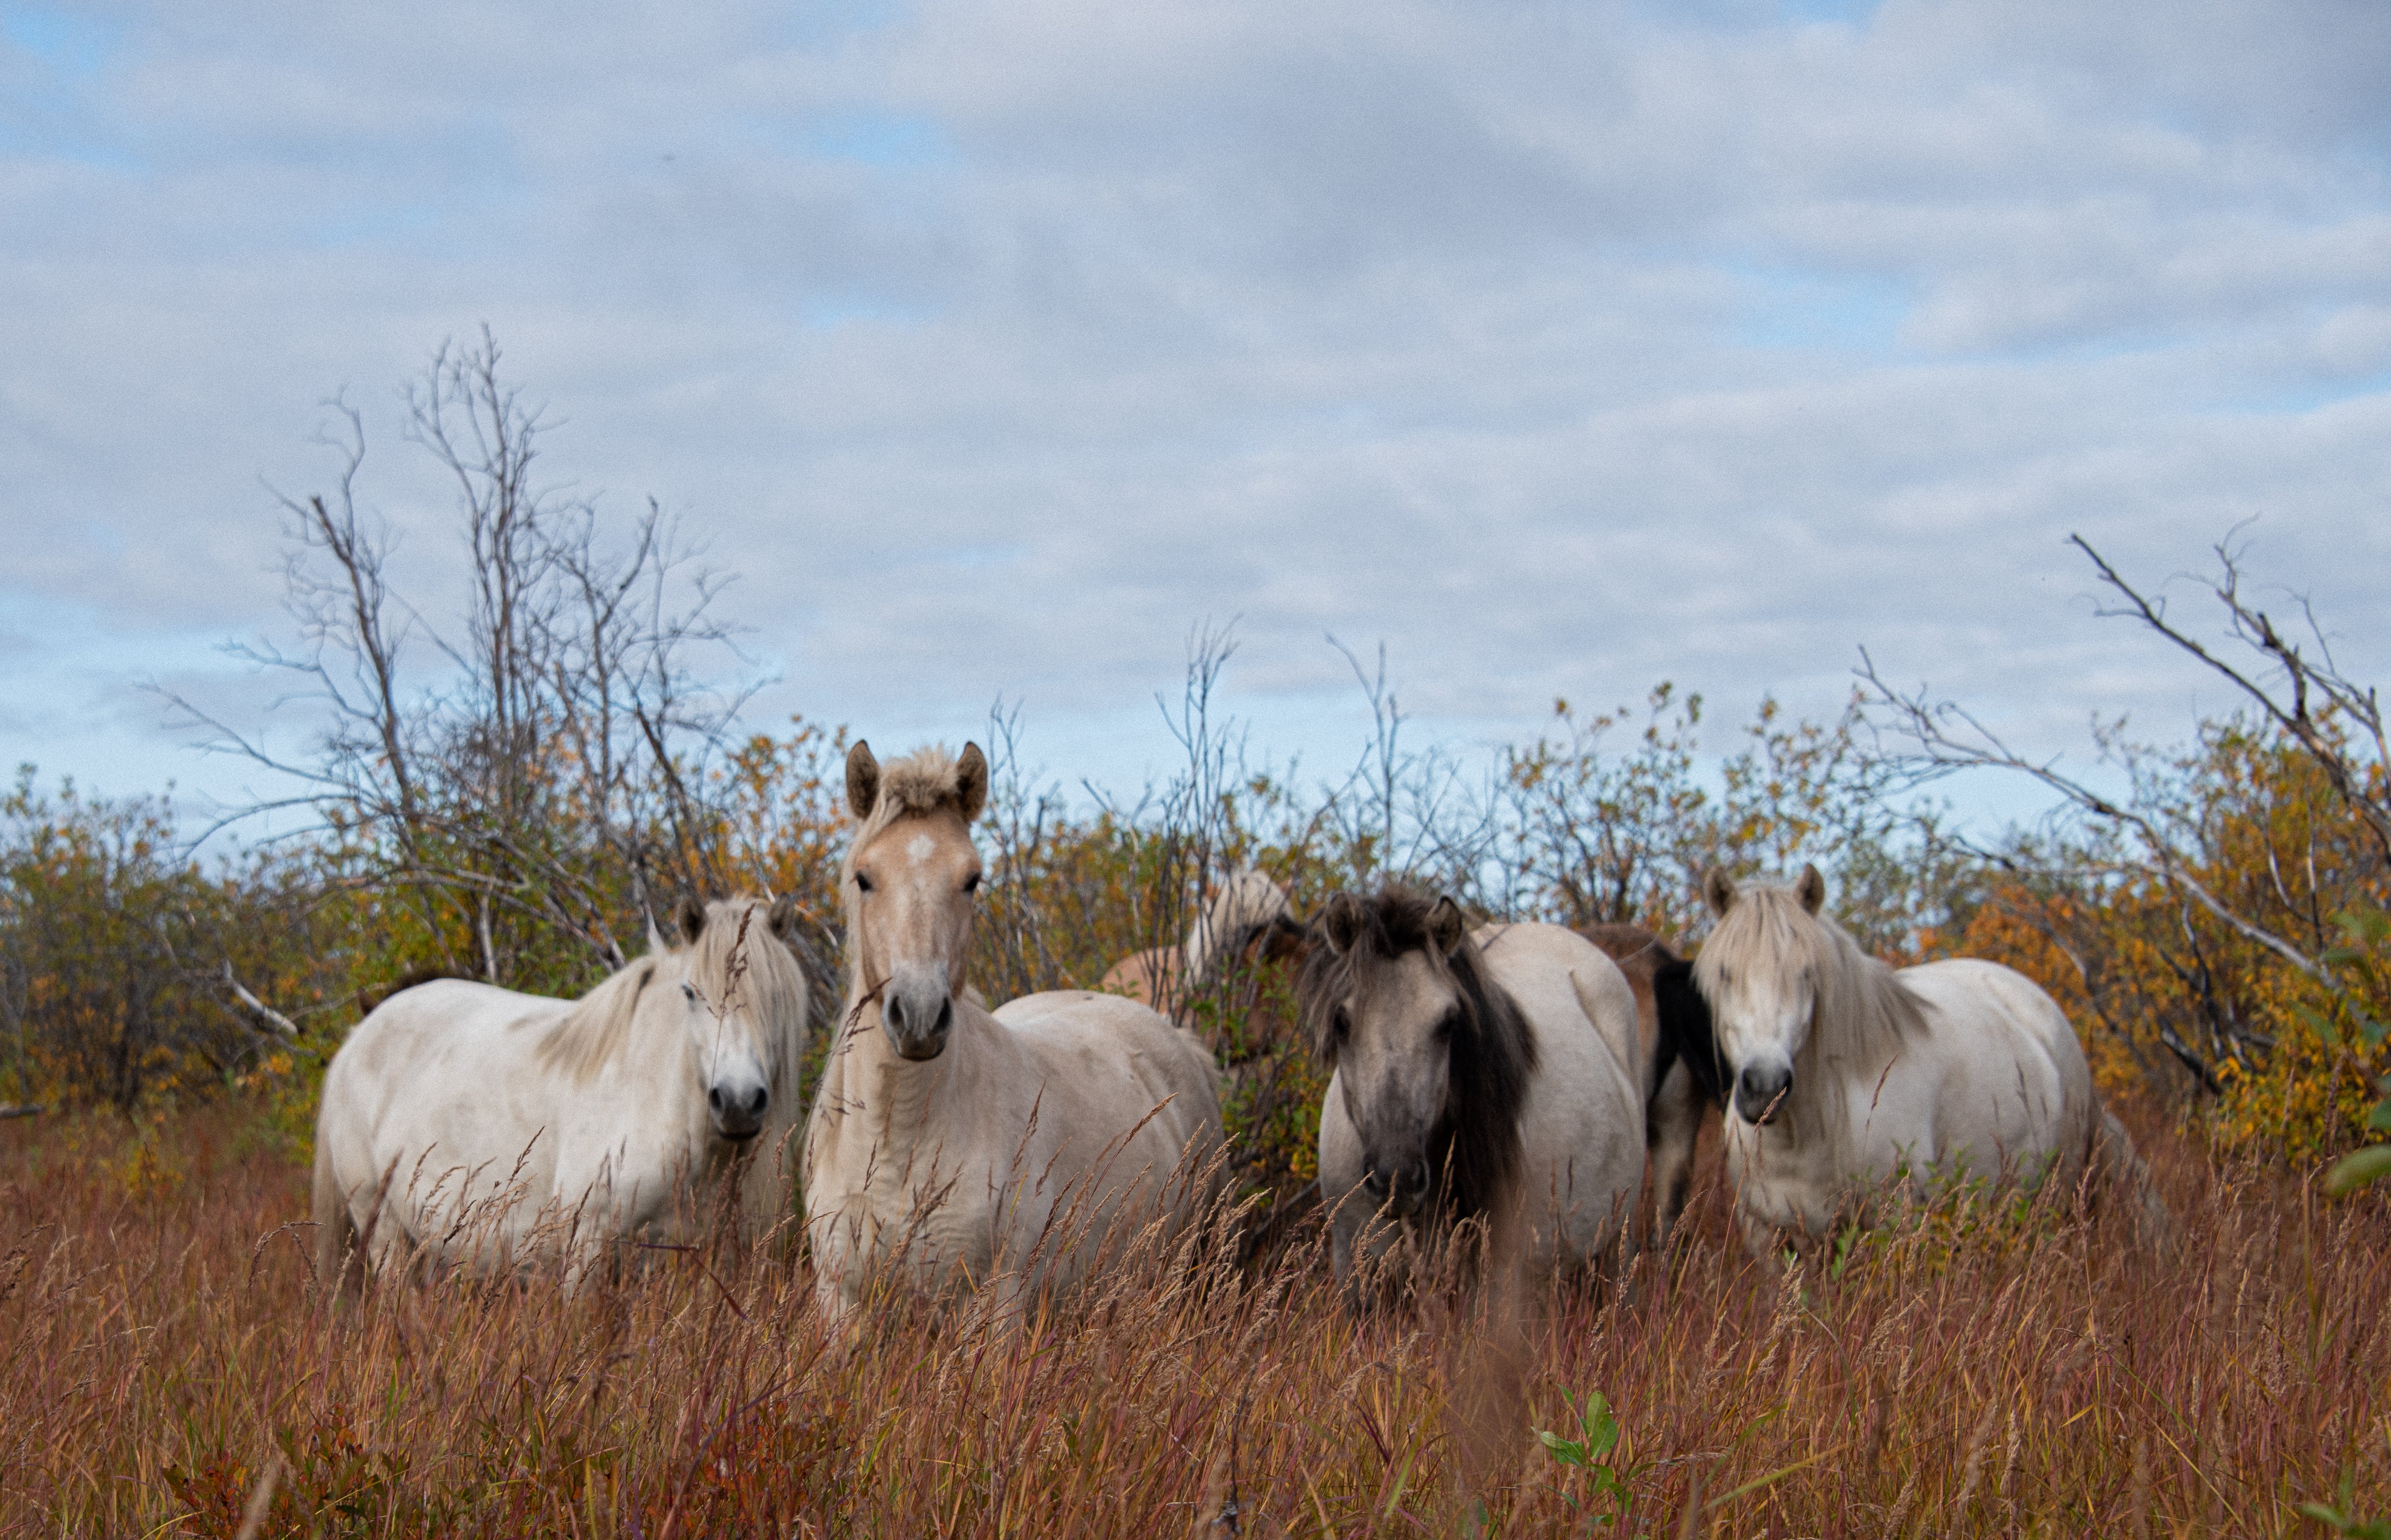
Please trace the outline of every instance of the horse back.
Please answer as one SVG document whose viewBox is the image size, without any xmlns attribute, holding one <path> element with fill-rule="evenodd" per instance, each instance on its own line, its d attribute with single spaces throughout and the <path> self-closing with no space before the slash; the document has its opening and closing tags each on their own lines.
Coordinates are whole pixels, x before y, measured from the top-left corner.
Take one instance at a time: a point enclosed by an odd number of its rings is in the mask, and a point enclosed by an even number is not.
<svg viewBox="0 0 2391 1540">
<path fill-rule="evenodd" d="M 1079 1090 L 1100 1094 L 1104 1082 L 1112 1080 L 1128 1097 L 1121 1106 L 1132 1118 L 1143 1118 L 1156 1104 L 1173 1103 L 1172 1123 L 1193 1119 L 1187 1132 L 1220 1129 L 1215 1067 L 1210 1055 L 1194 1036 L 1156 1011 L 1123 996 L 1100 991 L 1053 990 L 1018 997 L 989 1016 L 1028 1060 L 1028 1072 L 1043 1078 L 1059 1072 L 1077 1076 Z"/>
<path fill-rule="evenodd" d="M 1997 1147 L 2010 1156 L 2024 1148 L 2062 1153 L 2085 1146 L 2098 1120 L 2087 1063 L 2071 1023 L 2049 995 L 2022 973 L 1984 959 L 1945 959 L 1901 970 L 1897 977 L 1928 1006 L 1927 1066 L 1938 1082 L 1935 1101 L 1938 1146 L 1971 1145 L 1982 1154 Z"/>
</svg>

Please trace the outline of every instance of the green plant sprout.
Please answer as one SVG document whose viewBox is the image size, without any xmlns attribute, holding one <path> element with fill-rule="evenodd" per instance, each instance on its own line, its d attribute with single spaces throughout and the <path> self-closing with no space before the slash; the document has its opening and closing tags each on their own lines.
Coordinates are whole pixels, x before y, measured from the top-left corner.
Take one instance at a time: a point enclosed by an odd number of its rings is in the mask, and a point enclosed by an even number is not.
<svg viewBox="0 0 2391 1540">
<path fill-rule="evenodd" d="M 1608 1524 L 1624 1513 L 1632 1498 L 1627 1482 L 1634 1470 L 1615 1469 L 1609 1458 L 1622 1439 L 1622 1430 L 1603 1393 L 1590 1391 L 1581 1402 L 1563 1391 L 1563 1401 L 1577 1424 L 1578 1438 L 1570 1439 L 1552 1430 L 1538 1430 L 1538 1437 L 1550 1456 L 1560 1463 L 1586 1472 L 1594 1495 L 1609 1499 L 1612 1511 L 1609 1515 L 1593 1515 L 1593 1522 Z M 1573 1495 L 1563 1494 L 1573 1508 L 1583 1513 L 1584 1508 Z"/>
</svg>

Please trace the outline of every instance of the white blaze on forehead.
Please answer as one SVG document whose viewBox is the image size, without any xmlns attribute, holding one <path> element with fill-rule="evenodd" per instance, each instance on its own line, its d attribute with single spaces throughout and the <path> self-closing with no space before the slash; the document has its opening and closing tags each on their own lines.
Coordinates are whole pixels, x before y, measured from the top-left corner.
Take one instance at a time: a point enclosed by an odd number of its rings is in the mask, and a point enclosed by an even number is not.
<svg viewBox="0 0 2391 1540">
<path fill-rule="evenodd" d="M 936 842 L 932 835 L 925 832 L 914 835 L 907 847 L 907 855 L 912 863 L 918 865 L 929 860 L 936 848 Z"/>
</svg>

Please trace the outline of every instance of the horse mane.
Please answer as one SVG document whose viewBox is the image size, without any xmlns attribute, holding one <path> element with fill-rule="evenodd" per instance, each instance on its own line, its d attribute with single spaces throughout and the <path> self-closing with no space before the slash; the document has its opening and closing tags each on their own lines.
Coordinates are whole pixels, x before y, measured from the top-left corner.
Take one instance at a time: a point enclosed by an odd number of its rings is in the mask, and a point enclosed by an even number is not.
<svg viewBox="0 0 2391 1540">
<path fill-rule="evenodd" d="M 1811 1031 L 1793 1065 L 1793 1087 L 1785 1106 L 1790 1130 L 1802 1142 L 1827 1137 L 1848 1121 L 1842 1117 L 1849 1075 L 1830 1072 L 1830 1067 L 1857 1068 L 1880 1064 L 1929 1031 L 1925 1004 L 1883 961 L 1871 956 L 1829 917 L 1805 909 L 1792 885 L 1751 880 L 1735 886 L 1733 901 L 1696 956 L 1694 976 L 1704 999 L 1716 995 L 1721 970 L 1764 970 L 1782 974 L 1812 969 L 1816 992 Z"/>
<path fill-rule="evenodd" d="M 583 995 L 566 1015 L 548 1029 L 536 1047 L 536 1058 L 544 1068 L 565 1072 L 575 1081 L 588 1081 L 624 1052 L 640 1002 L 657 971 L 659 957 L 650 952 L 615 973 Z"/>
<path fill-rule="evenodd" d="M 1685 1062 L 1700 1094 L 1711 1105 L 1723 1106 L 1725 1088 L 1710 1009 L 1692 979 L 1693 964 L 1653 931 L 1626 923 L 1588 923 L 1572 927 L 1609 955 L 1640 998 L 1648 992 L 1654 1018 L 1655 1037 L 1648 1083 L 1655 1101 L 1673 1067 Z"/>
<path fill-rule="evenodd" d="M 1218 956 L 1240 957 L 1258 936 L 1289 912 L 1289 900 L 1284 889 L 1261 871 L 1250 867 L 1240 869 L 1217 889 L 1210 904 L 1191 928 L 1183 947 L 1188 979 L 1200 980 Z"/>
<path fill-rule="evenodd" d="M 1333 1012 L 1362 974 L 1418 950 L 1453 986 L 1461 1007 L 1461 1026 L 1451 1037 L 1447 1098 L 1443 1118 L 1430 1137 L 1431 1162 L 1437 1177 L 1435 1208 L 1443 1219 L 1455 1222 L 1489 1216 L 1504 1196 L 1515 1190 L 1525 1154 L 1518 1127 L 1536 1063 L 1534 1042 L 1517 1002 L 1490 976 L 1480 945 L 1468 938 L 1449 953 L 1432 940 L 1430 920 L 1441 899 L 1391 883 L 1374 896 L 1353 901 L 1361 920 L 1352 941 L 1341 951 L 1326 945 L 1313 947 L 1297 983 L 1297 999 L 1316 1055 L 1330 1068 L 1336 1064 Z"/>
<path fill-rule="evenodd" d="M 1658 1028 L 1654 1076 L 1655 1094 L 1672 1066 L 1685 1062 L 1700 1094 L 1711 1106 L 1723 1109 L 1729 1092 L 1709 1005 L 1694 981 L 1694 962 L 1671 955 L 1658 964 L 1652 977 Z"/>
<path fill-rule="evenodd" d="M 536 1052 L 542 1066 L 568 1073 L 575 1081 L 588 1081 L 628 1052 L 640 1000 L 666 959 L 682 959 L 689 977 L 711 1007 L 725 1011 L 743 1003 L 754 1014 L 758 1033 L 780 1062 L 771 1067 L 776 1077 L 795 1061 L 806 1023 L 808 988 L 795 960 L 769 928 L 766 904 L 750 897 L 707 903 L 705 925 L 694 942 L 643 955 L 588 991 L 542 1038 Z"/>
</svg>

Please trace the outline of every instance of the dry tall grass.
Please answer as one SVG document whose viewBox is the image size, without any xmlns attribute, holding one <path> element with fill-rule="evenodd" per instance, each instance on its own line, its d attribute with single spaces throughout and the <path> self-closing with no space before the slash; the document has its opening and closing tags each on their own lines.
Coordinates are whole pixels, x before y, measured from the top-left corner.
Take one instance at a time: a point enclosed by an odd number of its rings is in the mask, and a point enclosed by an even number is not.
<svg viewBox="0 0 2391 1540">
<path fill-rule="evenodd" d="M 1338 1306 L 1316 1251 L 1299 1245 L 1261 1270 L 1150 1268 L 1015 1331 L 963 1328 L 901 1311 L 842 1354 L 816 1328 L 800 1262 L 661 1254 L 649 1276 L 605 1297 L 563 1300 L 550 1284 L 382 1289 L 348 1315 L 324 1307 L 307 1275 L 303 1174 L 276 1155 L 241 1152 L 235 1107 L 187 1116 L 128 1160 L 119 1122 L 59 1122 L 0 1131 L 0 1523 L 13 1535 L 233 1535 L 271 1468 L 264 1535 L 1399 1534 L 1467 1530 L 1442 1311 L 1357 1326 Z M 1609 1456 L 1623 1499 L 1522 1437 L 1481 1495 L 1491 1533 L 1580 1533 L 1748 1535 L 2320 1534 L 2292 1508 L 2352 1480 L 2359 1508 L 2391 1505 L 2391 1215 L 2378 1199 L 2333 1206 L 2268 1178 L 2216 1170 L 2178 1140 L 2139 1130 L 2188 1224 L 2183 1254 L 2165 1263 L 2127 1250 L 2121 1221 L 1958 1209 L 1849 1249 L 1837 1276 L 1768 1275 L 1731 1249 L 1715 1186 L 1698 1200 L 1670 1288 L 1647 1262 L 1625 1298 L 1549 1297 L 1531 1326 L 1522 1393 L 1537 1427 L 1561 1426 L 1564 1392 L 1605 1392 L 1626 1431 Z"/>
</svg>

